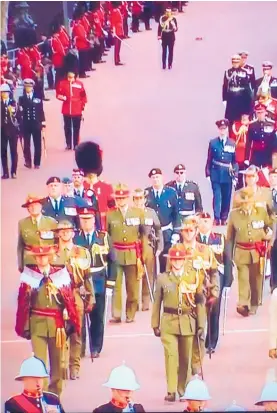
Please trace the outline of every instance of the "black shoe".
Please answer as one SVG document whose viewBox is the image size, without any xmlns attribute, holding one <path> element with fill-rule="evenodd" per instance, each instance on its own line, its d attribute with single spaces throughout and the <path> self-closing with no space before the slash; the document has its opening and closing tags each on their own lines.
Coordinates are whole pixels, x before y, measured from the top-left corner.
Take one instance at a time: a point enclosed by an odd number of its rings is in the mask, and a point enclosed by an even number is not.
<svg viewBox="0 0 277 413">
<path fill-rule="evenodd" d="M 176 394 L 174 393 L 168 393 L 167 396 L 165 396 L 164 400 L 170 402 L 175 402 L 176 398 Z"/>
<path fill-rule="evenodd" d="M 9 174 L 3 174 L 1 178 L 2 179 L 9 179 Z"/>
<path fill-rule="evenodd" d="M 164 71 L 166 69 L 166 65 L 164 63 L 162 68 L 163 68 Z"/>
<path fill-rule="evenodd" d="M 102 63 L 106 63 L 107 62 L 103 60 L 99 60 L 99 61 L 95 63 L 97 64 L 101 63 L 100 64 Z"/>
<path fill-rule="evenodd" d="M 12 173 L 11 175 L 12 179 L 16 179 L 17 177 L 16 173 Z"/>
<path fill-rule="evenodd" d="M 109 323 L 114 324 L 116 324 L 121 323 L 121 319 L 119 318 L 113 318 L 109 320 Z"/>
<path fill-rule="evenodd" d="M 99 358 L 100 356 L 101 355 L 97 352 L 93 352 L 92 354 L 91 352 L 91 358 Z"/>
<path fill-rule="evenodd" d="M 68 145 L 67 145 L 65 149 L 66 150 L 72 150 L 72 147 Z"/>
<path fill-rule="evenodd" d="M 149 307 L 142 307 L 142 311 L 149 311 Z"/>
<path fill-rule="evenodd" d="M 133 323 L 134 321 L 134 319 L 132 319 L 126 318 L 126 323 Z"/>
<path fill-rule="evenodd" d="M 41 100 L 46 101 L 50 101 L 50 98 L 44 98 Z"/>
<path fill-rule="evenodd" d="M 211 347 L 206 349 L 206 354 L 214 354 L 215 352 L 215 348 Z"/>
<path fill-rule="evenodd" d="M 33 168 L 32 167 L 31 164 L 29 164 L 25 163 L 24 166 L 29 169 Z"/>
<path fill-rule="evenodd" d="M 35 169 L 40 169 L 40 166 L 39 165 L 35 165 L 34 168 Z"/>
<path fill-rule="evenodd" d="M 227 220 L 221 220 L 221 224 L 222 226 L 226 226 L 227 224 Z"/>
<path fill-rule="evenodd" d="M 148 28 L 145 30 L 150 31 L 152 30 L 152 28 Z"/>
<path fill-rule="evenodd" d="M 221 224 L 219 219 L 214 219 L 213 224 L 215 226 L 220 226 Z"/>
<path fill-rule="evenodd" d="M 248 317 L 249 313 L 249 310 L 247 306 L 237 306 L 237 312 L 244 317 Z"/>
<path fill-rule="evenodd" d="M 103 53 L 102 57 L 103 55 L 104 57 L 109 55 L 107 54 L 109 53 Z"/>
<path fill-rule="evenodd" d="M 117 66 L 122 66 L 126 64 L 119 62 L 118 62 L 114 64 Z"/>
</svg>

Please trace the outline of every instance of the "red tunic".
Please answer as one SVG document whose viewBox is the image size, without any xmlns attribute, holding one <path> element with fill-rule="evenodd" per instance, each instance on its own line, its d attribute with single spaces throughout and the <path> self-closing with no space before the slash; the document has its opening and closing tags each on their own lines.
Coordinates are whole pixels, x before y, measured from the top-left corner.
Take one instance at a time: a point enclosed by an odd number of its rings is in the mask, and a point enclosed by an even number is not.
<svg viewBox="0 0 277 413">
<path fill-rule="evenodd" d="M 74 39 L 74 42 L 78 50 L 88 50 L 90 47 L 90 43 L 87 37 L 87 33 L 83 25 L 80 20 L 76 22 L 75 21 L 72 31 L 72 35 Z"/>
<path fill-rule="evenodd" d="M 245 160 L 245 153 L 247 137 L 248 128 L 249 127 L 242 124 L 241 121 L 235 121 L 232 127 L 232 132 L 230 136 L 230 138 L 234 140 L 236 145 L 236 160 L 239 164 L 243 164 Z"/>
<path fill-rule="evenodd" d="M 78 80 L 73 81 L 75 82 L 70 82 L 66 79 L 61 81 L 57 87 L 56 94 L 57 99 L 63 101 L 62 110 L 62 115 L 76 116 L 80 116 L 82 113 L 87 102 L 87 98 L 83 83 Z"/>
<path fill-rule="evenodd" d="M 35 79 L 35 73 L 32 69 L 32 66 L 30 57 L 26 51 L 25 49 L 20 49 L 17 53 L 16 64 L 21 66 L 21 77 L 23 80 L 27 78 Z"/>
<path fill-rule="evenodd" d="M 115 32 L 116 36 L 121 37 L 125 36 L 124 35 L 123 26 L 123 18 L 121 13 L 119 9 L 113 9 L 111 13 L 111 19 L 110 17 L 111 24 L 111 28 L 116 31 Z"/>
<path fill-rule="evenodd" d="M 62 43 L 59 38 L 53 37 L 50 40 L 51 47 L 53 52 L 52 61 L 53 64 L 55 68 L 60 68 L 62 67 L 64 58 L 66 53 Z"/>
<path fill-rule="evenodd" d="M 65 50 L 66 52 L 70 47 L 70 38 L 64 26 L 61 26 L 58 32 L 58 37 L 61 43 Z"/>
<path fill-rule="evenodd" d="M 32 67 L 34 68 L 42 65 L 41 60 L 41 54 L 37 46 L 34 46 L 27 48 L 27 52 L 30 58 Z"/>
<path fill-rule="evenodd" d="M 132 3 L 132 13 L 135 15 L 140 15 L 142 13 L 143 9 L 143 7 L 140 2 L 135 1 L 135 2 Z"/>
<path fill-rule="evenodd" d="M 93 186 L 92 189 L 94 192 L 98 202 L 98 206 L 101 218 L 101 220 L 102 230 L 106 230 L 106 215 L 109 210 L 113 208 L 114 204 L 113 191 L 112 185 L 109 184 L 103 181 L 98 180 Z M 84 181 L 84 185 L 85 189 L 89 189 L 90 187 L 88 183 Z"/>
</svg>

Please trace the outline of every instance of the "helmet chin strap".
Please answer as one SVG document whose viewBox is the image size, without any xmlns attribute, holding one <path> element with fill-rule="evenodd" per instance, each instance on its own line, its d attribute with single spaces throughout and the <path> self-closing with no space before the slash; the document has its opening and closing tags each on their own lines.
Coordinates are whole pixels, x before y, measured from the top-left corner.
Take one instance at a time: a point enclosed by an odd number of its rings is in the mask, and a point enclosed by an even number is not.
<svg viewBox="0 0 277 413">
<path fill-rule="evenodd" d="M 175 266 L 174 265 L 171 261 L 171 264 L 172 268 L 173 268 L 177 271 L 181 271 L 179 270 L 183 269 L 184 265 L 184 261 L 182 266 L 183 267 L 179 268 Z"/>
</svg>

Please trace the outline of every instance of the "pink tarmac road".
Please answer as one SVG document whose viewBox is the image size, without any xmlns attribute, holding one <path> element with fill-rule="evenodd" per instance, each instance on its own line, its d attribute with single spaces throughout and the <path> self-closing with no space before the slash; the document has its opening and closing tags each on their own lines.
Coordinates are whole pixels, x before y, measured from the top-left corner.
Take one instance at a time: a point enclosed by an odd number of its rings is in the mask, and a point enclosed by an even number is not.
<svg viewBox="0 0 277 413">
<path fill-rule="evenodd" d="M 261 73 L 261 61 L 272 60 L 277 66 L 277 31 L 276 24 L 277 2 L 191 2 L 184 15 L 177 15 L 179 26 L 175 50 L 175 59 L 172 71 L 163 71 L 160 66 L 160 47 L 156 37 L 156 23 L 153 31 L 136 34 L 127 42 L 132 49 L 122 45 L 122 61 L 127 63 L 123 68 L 113 66 L 111 53 L 105 65 L 97 66 L 97 70 L 84 82 L 89 97 L 81 135 L 83 139 L 96 139 L 101 143 L 104 153 L 104 168 L 103 179 L 113 183 L 120 181 L 129 184 L 131 188 L 148 186 L 148 171 L 153 167 L 161 167 L 167 180 L 171 179 L 173 167 L 180 161 L 187 166 L 188 177 L 198 182 L 202 192 L 205 210 L 211 211 L 211 189 L 204 175 L 204 170 L 208 141 L 216 132 L 214 121 L 225 114 L 221 98 L 221 86 L 224 70 L 228 67 L 231 55 L 245 47 L 250 53 L 250 63 L 255 65 L 258 77 Z M 21 148 L 17 180 L 2 181 L 2 289 L 1 293 L 2 307 L 1 341 L 2 359 L 2 402 L 20 390 L 20 385 L 14 381 L 22 359 L 30 355 L 31 349 L 28 341 L 18 340 L 14 332 L 15 313 L 19 275 L 16 263 L 17 221 L 25 215 L 21 206 L 28 192 L 46 193 L 45 182 L 50 175 L 69 176 L 74 165 L 74 154 L 65 151 L 61 110 L 61 103 L 51 96 L 51 101 L 45 104 L 47 124 L 47 158 L 43 160 L 41 170 L 24 170 Z M 127 325 L 107 326 L 105 344 L 101 357 L 92 364 L 88 358 L 83 361 L 80 381 L 67 382 L 62 397 L 62 402 L 67 412 L 90 412 L 98 405 L 108 400 L 109 392 L 101 386 L 108 376 L 111 369 L 124 361 L 135 369 L 141 388 L 136 397 L 145 407 L 146 411 L 182 411 L 185 405 L 178 402 L 167 406 L 163 400 L 166 390 L 163 350 L 160 340 L 153 336 L 150 326 L 150 313 L 138 312 L 135 324 Z M 222 409 L 234 400 L 249 409 L 253 409 L 255 401 L 259 395 L 269 369 L 275 366 L 268 357 L 268 287 L 266 286 L 264 304 L 256 316 L 245 319 L 238 316 L 235 311 L 237 291 L 235 283 L 232 288 L 227 317 L 226 335 L 221 337 L 217 352 L 210 361 L 207 357 L 204 362 L 204 374 L 212 396 L 209 407 L 216 410 Z M 202 37 L 203 41 L 197 41 L 195 37 Z"/>
</svg>

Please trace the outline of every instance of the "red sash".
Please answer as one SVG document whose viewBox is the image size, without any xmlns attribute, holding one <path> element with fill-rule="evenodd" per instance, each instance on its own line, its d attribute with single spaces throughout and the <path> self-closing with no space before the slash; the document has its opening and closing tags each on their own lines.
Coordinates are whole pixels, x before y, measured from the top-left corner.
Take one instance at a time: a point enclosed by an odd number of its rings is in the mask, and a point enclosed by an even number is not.
<svg viewBox="0 0 277 413">
<path fill-rule="evenodd" d="M 22 394 L 13 397 L 13 399 L 18 405 L 22 410 L 22 413 L 41 413 L 41 408 L 34 405 Z"/>
</svg>

